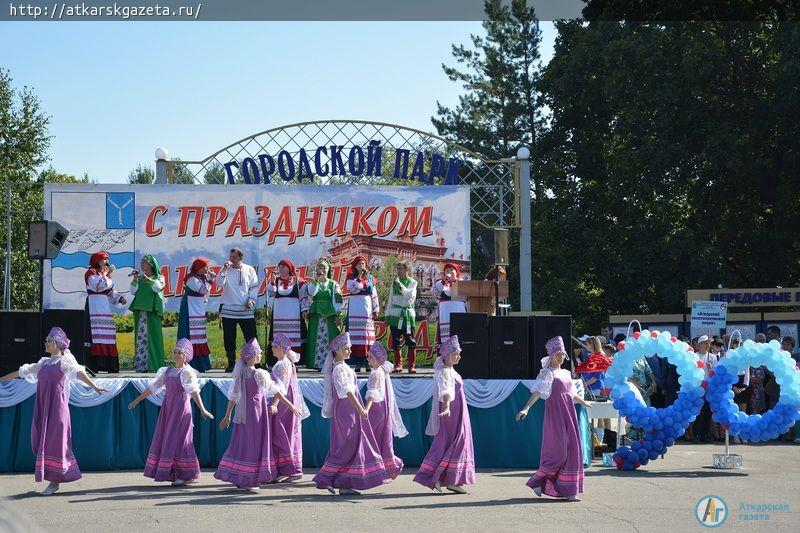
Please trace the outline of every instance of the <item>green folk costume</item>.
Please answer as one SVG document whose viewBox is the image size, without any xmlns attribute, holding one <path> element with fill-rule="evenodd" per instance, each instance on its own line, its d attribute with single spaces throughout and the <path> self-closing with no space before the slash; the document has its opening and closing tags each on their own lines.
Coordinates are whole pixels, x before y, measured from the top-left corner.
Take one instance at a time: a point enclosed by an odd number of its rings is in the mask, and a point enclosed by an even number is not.
<svg viewBox="0 0 800 533">
<path fill-rule="evenodd" d="M 135 345 L 134 370 L 138 372 L 155 372 L 165 365 L 162 328 L 164 279 L 160 272 L 159 264 L 151 254 L 143 256 L 143 261 L 148 262 L 153 269 L 154 277 L 149 279 L 140 278 L 131 281 L 131 292 L 136 292 L 130 307 L 134 317 L 134 335 Z"/>
<path fill-rule="evenodd" d="M 416 328 L 415 310 L 414 305 L 417 285 L 415 280 L 410 276 L 399 280 L 401 288 L 392 283 L 392 292 L 386 312 L 387 320 L 390 326 L 400 330 L 412 336 L 415 334 Z"/>
<path fill-rule="evenodd" d="M 307 289 L 312 302 L 308 312 L 308 323 L 306 351 L 306 368 L 322 368 L 325 357 L 329 351 L 329 344 L 340 332 L 336 323 L 343 304 L 343 298 L 338 283 L 328 278 L 324 283 L 320 283 L 315 280 L 308 283 Z"/>
</svg>

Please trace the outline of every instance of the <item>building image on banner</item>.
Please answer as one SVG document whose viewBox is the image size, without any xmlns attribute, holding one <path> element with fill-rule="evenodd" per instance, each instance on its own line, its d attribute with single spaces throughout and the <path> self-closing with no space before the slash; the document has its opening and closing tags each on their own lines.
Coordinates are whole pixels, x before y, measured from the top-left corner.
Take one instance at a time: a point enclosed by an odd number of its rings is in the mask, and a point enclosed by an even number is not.
<svg viewBox="0 0 800 533">
<path fill-rule="evenodd" d="M 109 253 L 118 292 L 128 291 L 128 276 L 144 254 L 151 253 L 158 257 L 165 280 L 165 310 L 177 312 L 183 292 L 183 281 L 193 260 L 201 256 L 210 258 L 213 272 L 224 263 L 231 247 L 243 249 L 246 263 L 256 267 L 262 281 L 257 305 L 265 306 L 265 267 L 273 271 L 280 260 L 286 258 L 298 266 L 299 275 L 306 276 L 315 263 L 323 258 L 334 264 L 333 275 L 343 286 L 347 267 L 356 255 L 364 256 L 371 271 L 379 272 L 390 259 L 408 261 L 422 288 L 429 288 L 440 275 L 446 262 L 455 262 L 469 273 L 470 235 L 469 189 L 462 186 L 423 187 L 317 186 L 263 188 L 179 185 L 167 187 L 155 185 L 48 185 L 45 190 L 45 215 L 70 230 L 69 240 L 56 259 L 45 263 L 44 302 L 47 309 L 83 309 L 86 294 L 83 279 L 91 254 L 104 249 Z M 219 289 L 213 288 L 207 310 L 218 310 Z"/>
</svg>

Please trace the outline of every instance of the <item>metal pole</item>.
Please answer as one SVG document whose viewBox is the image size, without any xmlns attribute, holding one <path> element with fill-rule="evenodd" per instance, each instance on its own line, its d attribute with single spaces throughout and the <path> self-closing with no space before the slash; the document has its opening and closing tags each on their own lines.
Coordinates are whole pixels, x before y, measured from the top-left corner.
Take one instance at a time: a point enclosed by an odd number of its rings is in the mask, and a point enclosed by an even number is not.
<svg viewBox="0 0 800 533">
<path fill-rule="evenodd" d="M 11 284 L 10 280 L 11 274 L 11 234 L 12 230 L 11 226 L 12 222 L 12 193 L 11 195 L 12 187 L 10 179 L 6 182 L 7 196 L 7 204 L 6 208 L 7 214 L 6 239 L 6 252 L 4 286 L 4 307 L 6 310 L 10 310 L 11 300 Z"/>
<path fill-rule="evenodd" d="M 516 163 L 519 167 L 520 201 L 520 280 L 520 311 L 533 311 L 532 279 L 532 239 L 530 193 L 530 150 L 526 147 L 519 147 L 517 154 Z"/>
</svg>

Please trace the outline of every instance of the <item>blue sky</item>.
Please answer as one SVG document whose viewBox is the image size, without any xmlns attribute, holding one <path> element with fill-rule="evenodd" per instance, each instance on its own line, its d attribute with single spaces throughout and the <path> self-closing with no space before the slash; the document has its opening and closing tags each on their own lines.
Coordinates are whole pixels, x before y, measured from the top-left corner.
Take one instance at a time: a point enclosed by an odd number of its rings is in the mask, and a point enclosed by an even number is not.
<svg viewBox="0 0 800 533">
<path fill-rule="evenodd" d="M 462 87 L 446 78 L 440 64 L 452 64 L 451 43 L 469 43 L 469 33 L 482 33 L 479 22 L 195 23 L 102 22 L 86 23 L 4 23 L 0 24 L 0 67 L 10 70 L 16 87 L 30 86 L 41 100 L 43 110 L 51 116 L 51 164 L 58 172 L 88 176 L 102 183 L 124 182 L 129 171 L 141 163 L 152 165 L 154 148 L 162 146 L 183 159 L 200 159 L 235 140 L 269 128 L 300 121 L 324 119 L 362 119 L 389 122 L 433 132 L 430 120 L 438 101 L 449 106 L 456 104 Z M 541 23 L 543 38 L 541 53 L 544 62 L 552 57 L 555 32 L 550 21 Z"/>
</svg>

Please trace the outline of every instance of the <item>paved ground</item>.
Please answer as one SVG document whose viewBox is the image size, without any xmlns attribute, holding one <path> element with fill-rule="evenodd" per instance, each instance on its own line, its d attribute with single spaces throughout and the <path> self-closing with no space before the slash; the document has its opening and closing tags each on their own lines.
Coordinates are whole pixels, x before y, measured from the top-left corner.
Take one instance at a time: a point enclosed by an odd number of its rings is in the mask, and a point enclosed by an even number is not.
<svg viewBox="0 0 800 533">
<path fill-rule="evenodd" d="M 741 470 L 716 470 L 710 467 L 713 453 L 722 451 L 719 445 L 676 445 L 663 460 L 653 461 L 642 471 L 625 473 L 595 465 L 588 469 L 582 501 L 573 503 L 535 496 L 524 484 L 531 472 L 481 471 L 470 495 L 436 494 L 412 482 L 412 470 L 388 486 L 375 489 L 359 497 L 332 496 L 313 487 L 309 479 L 290 486 L 266 486 L 259 495 L 243 492 L 216 481 L 210 472 L 204 472 L 199 484 L 180 490 L 151 482 L 136 472 L 89 473 L 79 482 L 64 485 L 60 492 L 49 498 L 37 496 L 31 475 L 0 475 L 0 494 L 8 499 L 0 503 L 0 532 L 8 529 L 3 520 L 12 516 L 45 531 L 91 532 L 164 530 L 225 532 L 279 530 L 356 532 L 367 531 L 491 531 L 585 531 L 589 532 L 662 531 L 676 532 L 705 530 L 694 517 L 694 506 L 703 495 L 719 495 L 728 505 L 729 515 L 719 531 L 798 531 L 800 500 L 800 446 L 786 444 L 733 447 L 734 453 L 742 454 L 745 468 Z M 739 506 L 746 505 L 789 504 L 788 511 L 742 511 Z M 766 514 L 769 521 L 743 521 L 740 514 Z"/>
</svg>

